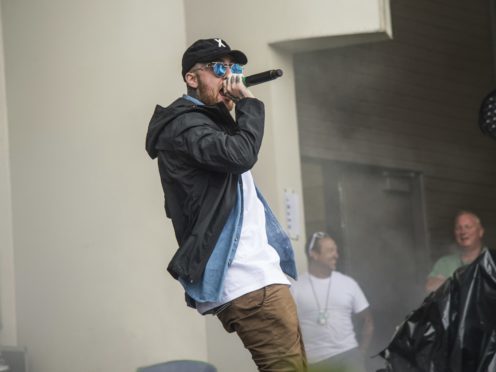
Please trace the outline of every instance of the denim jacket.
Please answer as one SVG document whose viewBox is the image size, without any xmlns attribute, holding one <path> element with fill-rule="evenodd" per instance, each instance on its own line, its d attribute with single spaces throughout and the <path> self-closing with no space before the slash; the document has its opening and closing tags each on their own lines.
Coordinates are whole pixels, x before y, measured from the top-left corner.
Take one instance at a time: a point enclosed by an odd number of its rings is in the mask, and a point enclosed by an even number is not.
<svg viewBox="0 0 496 372">
<path fill-rule="evenodd" d="M 220 302 L 223 289 L 224 278 L 228 269 L 234 258 L 238 244 L 243 220 L 243 196 L 241 179 L 238 184 L 237 193 L 237 201 L 224 227 L 206 266 L 202 280 L 196 283 L 192 284 L 180 279 L 180 281 L 189 297 L 195 301 L 200 302 Z M 268 242 L 276 251 L 280 258 L 280 265 L 283 272 L 294 279 L 297 277 L 297 272 L 294 257 L 294 253 L 289 238 L 280 225 L 261 193 L 257 187 L 257 195 L 264 207 L 266 223 L 266 230 Z M 194 303 L 188 302 L 188 305 L 194 307 Z"/>
</svg>

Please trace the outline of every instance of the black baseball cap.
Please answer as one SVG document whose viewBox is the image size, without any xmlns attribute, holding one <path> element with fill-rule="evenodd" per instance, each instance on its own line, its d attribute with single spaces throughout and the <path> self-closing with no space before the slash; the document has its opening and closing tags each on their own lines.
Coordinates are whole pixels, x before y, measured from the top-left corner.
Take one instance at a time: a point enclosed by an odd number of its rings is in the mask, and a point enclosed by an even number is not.
<svg viewBox="0 0 496 372">
<path fill-rule="evenodd" d="M 217 57 L 230 56 L 233 60 L 234 63 L 245 65 L 248 61 L 246 55 L 242 52 L 238 50 L 231 50 L 230 46 L 222 38 L 213 38 L 211 39 L 201 39 L 194 42 L 184 53 L 182 59 L 182 73 L 183 79 L 188 71 L 198 62 L 214 62 Z"/>
</svg>

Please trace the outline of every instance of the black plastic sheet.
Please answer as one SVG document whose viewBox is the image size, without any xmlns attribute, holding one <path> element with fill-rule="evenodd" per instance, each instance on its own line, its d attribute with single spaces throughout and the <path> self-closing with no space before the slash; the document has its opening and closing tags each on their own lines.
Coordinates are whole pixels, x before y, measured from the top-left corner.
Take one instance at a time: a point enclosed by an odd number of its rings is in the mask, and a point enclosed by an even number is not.
<svg viewBox="0 0 496 372">
<path fill-rule="evenodd" d="M 391 372 L 496 372 L 496 251 L 484 250 L 473 263 L 456 271 L 439 289 L 428 296 L 419 308 L 408 315 L 406 319 L 398 328 L 389 345 L 380 354 L 386 361 L 386 371 Z"/>
</svg>

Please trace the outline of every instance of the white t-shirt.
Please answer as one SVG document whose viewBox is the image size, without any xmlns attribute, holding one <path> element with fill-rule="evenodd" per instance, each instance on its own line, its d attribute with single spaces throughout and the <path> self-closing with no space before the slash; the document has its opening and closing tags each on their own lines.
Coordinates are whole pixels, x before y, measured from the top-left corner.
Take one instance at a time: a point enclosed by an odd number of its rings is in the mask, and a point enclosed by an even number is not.
<svg viewBox="0 0 496 372">
<path fill-rule="evenodd" d="M 298 314 L 307 356 L 310 363 L 316 363 L 351 349 L 358 346 L 352 322 L 352 315 L 366 309 L 369 305 L 362 291 L 356 282 L 351 278 L 334 270 L 330 278 L 318 278 L 305 273 L 292 285 L 291 290 L 298 308 Z M 327 321 L 325 325 L 319 324 L 319 309 L 311 284 L 312 282 L 321 310 L 325 309 L 327 294 L 329 289 L 327 312 Z"/>
<path fill-rule="evenodd" d="M 265 222 L 265 212 L 263 204 L 258 197 L 250 170 L 241 175 L 243 187 L 243 221 L 239 240 L 235 256 L 227 271 L 224 281 L 222 300 L 217 303 L 211 302 L 197 303 L 197 310 L 202 313 L 221 305 L 248 293 L 272 284 L 291 284 L 280 267 L 280 257 L 274 248 L 268 244 Z"/>
</svg>

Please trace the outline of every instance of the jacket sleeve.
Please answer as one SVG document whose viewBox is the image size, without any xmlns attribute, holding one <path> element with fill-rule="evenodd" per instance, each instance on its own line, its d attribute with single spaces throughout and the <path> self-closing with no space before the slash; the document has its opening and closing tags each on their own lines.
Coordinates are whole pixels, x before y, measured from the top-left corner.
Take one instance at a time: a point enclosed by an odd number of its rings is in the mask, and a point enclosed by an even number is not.
<svg viewBox="0 0 496 372">
<path fill-rule="evenodd" d="M 174 140 L 174 151 L 186 155 L 203 168 L 214 171 L 240 174 L 249 170 L 253 167 L 257 160 L 262 141 L 264 128 L 264 106 L 262 102 L 256 99 L 248 98 L 240 101 L 236 106 L 236 120 L 239 130 L 232 134 L 227 133 L 212 124 L 209 118 L 202 114 L 196 113 L 194 117 L 185 116 L 181 132 Z"/>
</svg>

